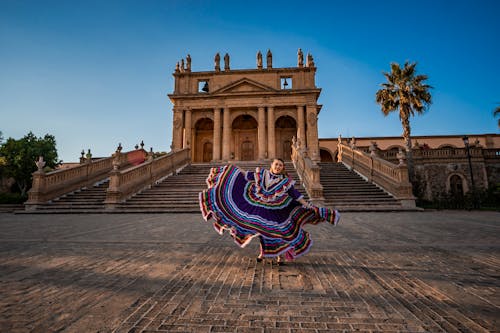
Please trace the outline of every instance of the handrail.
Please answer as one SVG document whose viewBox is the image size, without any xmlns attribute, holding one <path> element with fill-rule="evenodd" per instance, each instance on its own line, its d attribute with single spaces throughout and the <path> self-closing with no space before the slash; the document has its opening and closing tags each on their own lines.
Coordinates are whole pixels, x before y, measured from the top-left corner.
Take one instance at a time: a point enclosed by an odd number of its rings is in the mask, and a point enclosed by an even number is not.
<svg viewBox="0 0 500 333">
<path fill-rule="evenodd" d="M 307 150 L 300 147 L 300 143 L 294 137 L 292 147 L 292 161 L 299 177 L 301 180 L 305 189 L 306 190 L 311 201 L 320 205 L 324 203 L 323 191 L 323 187 L 320 182 L 320 166 L 307 155 Z"/>
<path fill-rule="evenodd" d="M 408 170 L 407 166 L 403 163 L 397 165 L 387 161 L 373 154 L 369 154 L 358 149 L 339 142 L 338 145 L 338 155 L 339 161 L 358 173 L 367 178 L 367 180 L 376 184 L 392 195 L 406 207 L 415 207 L 415 198 L 412 193 L 412 186 L 409 181 Z"/>
<path fill-rule="evenodd" d="M 172 152 L 155 159 L 151 158 L 144 163 L 124 170 L 115 169 L 110 172 L 110 183 L 106 193 L 106 198 L 105 203 L 107 209 L 114 209 L 128 198 L 144 189 L 149 188 L 161 179 L 170 174 L 175 172 L 180 168 L 190 163 L 190 150 L 187 148 L 176 152 Z"/>
<path fill-rule="evenodd" d="M 113 156 L 92 161 L 90 158 L 84 163 L 71 168 L 61 169 L 46 173 L 42 169 L 33 173 L 33 178 L 32 187 L 28 192 L 28 199 L 25 203 L 26 210 L 36 210 L 38 205 L 48 202 L 64 194 L 72 192 L 90 186 L 96 182 L 105 178 L 112 169 L 115 158 Z M 120 164 L 124 165 L 128 164 L 129 156 L 136 155 L 138 150 L 134 150 L 126 153 L 120 154 Z"/>
</svg>

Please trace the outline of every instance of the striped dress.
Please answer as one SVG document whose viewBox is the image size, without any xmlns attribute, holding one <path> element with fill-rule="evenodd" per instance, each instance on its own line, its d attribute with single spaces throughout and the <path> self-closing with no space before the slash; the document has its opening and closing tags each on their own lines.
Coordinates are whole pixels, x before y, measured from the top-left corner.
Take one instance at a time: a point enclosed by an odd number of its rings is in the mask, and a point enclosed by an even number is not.
<svg viewBox="0 0 500 333">
<path fill-rule="evenodd" d="M 229 231 L 235 242 L 241 247 L 247 245 L 253 238 L 259 236 L 261 243 L 262 257 L 273 257 L 284 254 L 288 260 L 294 259 L 308 252 L 312 244 L 309 233 L 302 228 L 306 224 L 316 224 L 324 222 L 334 223 L 337 212 L 330 209 L 313 206 L 309 208 L 303 207 L 298 201 L 302 196 L 294 187 L 294 182 L 290 177 L 273 174 L 269 170 L 257 168 L 255 172 L 244 171 L 233 165 L 212 168 L 206 181 L 208 188 L 199 194 L 200 209 L 205 220 L 213 219 L 213 225 L 216 231 L 222 235 L 225 230 Z"/>
</svg>

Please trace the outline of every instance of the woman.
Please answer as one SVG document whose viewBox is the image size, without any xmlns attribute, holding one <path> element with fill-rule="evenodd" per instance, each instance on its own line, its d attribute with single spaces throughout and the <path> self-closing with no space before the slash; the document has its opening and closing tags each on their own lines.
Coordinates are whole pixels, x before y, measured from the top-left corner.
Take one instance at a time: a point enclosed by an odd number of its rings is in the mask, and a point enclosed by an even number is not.
<svg viewBox="0 0 500 333">
<path fill-rule="evenodd" d="M 274 159 L 269 170 L 257 168 L 255 172 L 244 171 L 233 165 L 212 168 L 206 181 L 209 188 L 200 193 L 199 197 L 201 210 L 205 220 L 214 219 L 213 225 L 217 232 L 222 235 L 225 230 L 229 230 L 232 237 L 240 247 L 246 246 L 252 238 L 258 236 L 261 244 L 261 251 L 256 261 L 260 261 L 266 257 L 271 258 L 285 255 L 287 260 L 292 260 L 308 252 L 312 244 L 311 240 L 307 231 L 303 230 L 302 226 L 306 224 L 317 224 L 325 221 L 337 225 L 340 216 L 338 211 L 314 206 L 305 201 L 302 195 L 294 187 L 294 181 L 286 174 L 283 159 Z"/>
</svg>

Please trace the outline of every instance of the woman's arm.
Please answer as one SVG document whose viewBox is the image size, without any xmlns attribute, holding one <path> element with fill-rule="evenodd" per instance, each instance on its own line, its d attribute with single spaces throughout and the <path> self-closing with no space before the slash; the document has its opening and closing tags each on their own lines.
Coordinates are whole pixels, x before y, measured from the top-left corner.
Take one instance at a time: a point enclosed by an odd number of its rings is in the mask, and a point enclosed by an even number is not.
<svg viewBox="0 0 500 333">
<path fill-rule="evenodd" d="M 251 171 L 246 171 L 245 178 L 248 181 L 255 181 L 255 172 Z"/>
<path fill-rule="evenodd" d="M 310 207 L 311 205 L 310 203 L 305 200 L 303 195 L 296 189 L 292 186 L 288 191 L 287 193 L 295 200 L 305 207 Z"/>
</svg>

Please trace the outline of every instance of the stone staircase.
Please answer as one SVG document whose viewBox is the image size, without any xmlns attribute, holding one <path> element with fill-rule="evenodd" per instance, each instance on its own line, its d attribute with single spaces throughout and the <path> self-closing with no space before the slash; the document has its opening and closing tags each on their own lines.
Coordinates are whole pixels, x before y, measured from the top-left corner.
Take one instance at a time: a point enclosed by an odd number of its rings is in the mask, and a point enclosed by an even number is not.
<svg viewBox="0 0 500 333">
<path fill-rule="evenodd" d="M 90 187 L 79 190 L 80 191 L 71 192 L 56 199 L 48 203 L 44 204 L 38 206 L 36 211 L 31 212 L 33 213 L 93 213 L 103 211 L 105 207 L 104 202 L 106 195 L 106 191 L 109 185 L 109 179 L 107 178 Z"/>
<path fill-rule="evenodd" d="M 170 176 L 166 178 L 158 184 L 135 195 L 120 205 L 117 209 L 122 212 L 133 213 L 141 213 L 145 212 L 160 213 L 176 213 L 199 212 L 198 195 L 206 186 L 205 181 L 208 175 L 210 168 L 217 166 L 217 164 L 205 163 L 201 164 L 189 165 L 176 174 Z"/>
<path fill-rule="evenodd" d="M 198 193 L 207 188 L 206 181 L 210 168 L 223 165 L 224 164 L 206 163 L 196 163 L 188 166 L 175 175 L 166 178 L 159 184 L 153 187 L 135 195 L 124 203 L 120 205 L 119 210 L 123 212 L 138 213 L 147 212 L 168 213 L 195 213 L 200 212 L 198 200 Z M 268 167 L 268 162 L 235 162 L 234 164 L 244 170 L 255 170 L 256 167 Z M 298 177 L 291 162 L 286 162 L 285 165 L 292 178 L 298 183 Z M 296 188 L 306 195 L 305 191 L 299 183 Z"/>
<path fill-rule="evenodd" d="M 174 175 L 167 177 L 160 183 L 135 195 L 113 210 L 106 210 L 104 202 L 109 181 L 108 179 L 103 180 L 92 187 L 69 193 L 46 204 L 40 205 L 36 211 L 21 211 L 25 213 L 35 213 L 40 214 L 49 213 L 199 213 L 198 193 L 207 187 L 205 181 L 208 175 L 210 168 L 223 165 L 214 163 L 198 163 L 189 165 Z M 333 207 L 342 211 L 385 211 L 406 210 L 396 199 L 373 184 L 366 181 L 357 174 L 339 163 L 321 163 L 321 183 L 323 187 L 325 206 Z M 296 187 L 307 199 L 307 195 L 291 162 L 286 162 L 285 166 L 290 175 L 296 182 Z M 255 162 L 235 162 L 234 164 L 245 170 L 253 170 L 257 167 L 269 167 L 269 162 Z"/>
<path fill-rule="evenodd" d="M 325 206 L 334 207 L 341 211 L 392 211 L 409 210 L 402 206 L 399 201 L 389 194 L 372 183 L 368 182 L 355 172 L 350 170 L 343 163 L 320 163 L 321 170 L 320 173 L 320 180 L 323 187 L 323 192 L 325 200 Z"/>
</svg>

